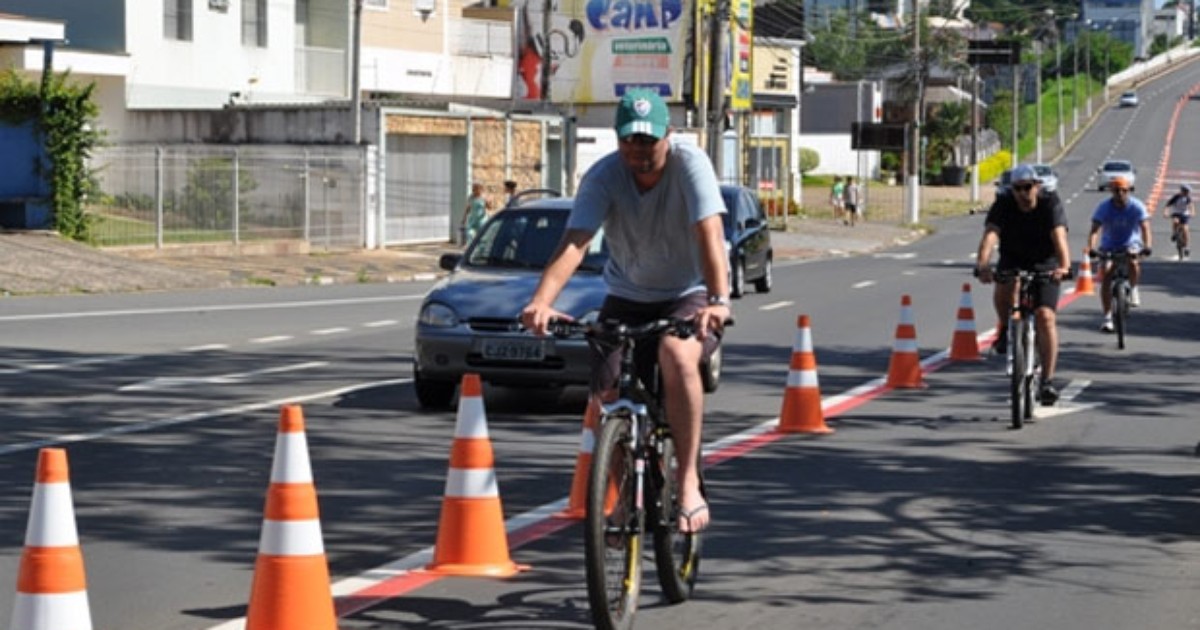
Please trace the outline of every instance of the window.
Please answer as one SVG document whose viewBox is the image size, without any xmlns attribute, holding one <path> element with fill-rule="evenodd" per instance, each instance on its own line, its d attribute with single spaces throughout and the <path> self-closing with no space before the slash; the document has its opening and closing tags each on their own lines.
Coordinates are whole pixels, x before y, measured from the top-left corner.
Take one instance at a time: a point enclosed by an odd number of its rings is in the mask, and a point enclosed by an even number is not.
<svg viewBox="0 0 1200 630">
<path fill-rule="evenodd" d="M 268 43 L 267 32 L 267 0 L 242 0 L 242 44 L 248 46 L 266 47 Z"/>
<path fill-rule="evenodd" d="M 192 8 L 193 0 L 164 0 L 164 26 L 163 30 L 164 38 L 185 41 L 193 40 L 192 27 Z"/>
</svg>

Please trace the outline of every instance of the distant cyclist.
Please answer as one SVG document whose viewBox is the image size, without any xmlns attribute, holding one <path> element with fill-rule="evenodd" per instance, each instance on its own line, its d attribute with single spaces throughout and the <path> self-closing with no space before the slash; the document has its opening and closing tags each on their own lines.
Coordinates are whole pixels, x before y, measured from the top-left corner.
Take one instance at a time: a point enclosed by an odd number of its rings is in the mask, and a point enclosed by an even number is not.
<svg viewBox="0 0 1200 630">
<path fill-rule="evenodd" d="M 1172 222 L 1172 242 L 1177 242 L 1182 249 L 1182 259 L 1190 259 L 1190 240 L 1188 224 L 1191 216 L 1195 215 L 1195 204 L 1190 195 L 1192 188 L 1190 184 L 1185 183 L 1180 186 L 1180 191 L 1174 195 L 1168 200 L 1164 209 L 1164 217 L 1169 217 Z"/>
<path fill-rule="evenodd" d="M 1150 214 L 1144 204 L 1131 194 L 1129 181 L 1123 177 L 1115 177 L 1110 182 L 1111 198 L 1100 203 L 1093 214 L 1091 231 L 1089 237 L 1089 250 L 1109 253 L 1126 251 L 1148 257 L 1151 252 Z M 1112 316 L 1112 276 L 1108 272 L 1111 267 L 1111 260 L 1102 271 L 1103 277 L 1100 298 L 1104 317 L 1101 327 L 1102 332 L 1114 332 Z M 1140 262 L 1135 255 L 1129 259 L 1129 278 L 1132 289 L 1129 302 L 1130 306 L 1140 306 L 1140 297 L 1138 287 L 1140 276 Z"/>
<path fill-rule="evenodd" d="M 1070 266 L 1067 239 L 1067 223 L 1064 208 L 1056 193 L 1043 190 L 1037 172 L 1031 165 L 1023 164 L 1012 170 L 1009 192 L 997 196 L 987 214 L 984 233 L 979 245 L 977 256 L 977 273 L 982 283 L 989 284 L 994 280 L 989 263 L 993 249 L 999 244 L 998 270 L 1053 271 L 1054 281 L 1044 282 L 1036 294 L 1035 315 L 1037 326 L 1037 337 L 1043 372 L 1039 397 L 1044 405 L 1052 405 L 1058 400 L 1058 391 L 1053 385 L 1058 349 L 1056 314 L 1061 278 L 1069 274 Z M 993 346 L 995 353 L 1007 352 L 1007 326 L 1013 302 L 1019 289 L 1015 280 L 996 284 L 993 295 L 993 302 L 998 319 L 998 336 Z"/>
</svg>

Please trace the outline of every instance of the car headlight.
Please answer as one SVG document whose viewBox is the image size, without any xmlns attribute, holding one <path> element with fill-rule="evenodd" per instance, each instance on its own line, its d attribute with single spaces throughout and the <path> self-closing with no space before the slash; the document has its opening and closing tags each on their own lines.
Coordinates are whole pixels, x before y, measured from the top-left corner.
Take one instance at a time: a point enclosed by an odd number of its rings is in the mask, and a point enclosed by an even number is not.
<svg viewBox="0 0 1200 630">
<path fill-rule="evenodd" d="M 459 320 L 456 313 L 450 307 L 440 303 L 428 303 L 422 307 L 418 320 L 420 324 L 435 327 L 453 327 L 459 325 Z"/>
</svg>

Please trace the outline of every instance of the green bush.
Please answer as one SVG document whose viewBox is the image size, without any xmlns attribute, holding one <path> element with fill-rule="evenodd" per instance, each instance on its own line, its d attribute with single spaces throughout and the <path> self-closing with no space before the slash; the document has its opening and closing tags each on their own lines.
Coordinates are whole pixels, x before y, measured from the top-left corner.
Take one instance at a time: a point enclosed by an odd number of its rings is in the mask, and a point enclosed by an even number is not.
<svg viewBox="0 0 1200 630">
<path fill-rule="evenodd" d="M 799 170 L 803 173 L 810 172 L 818 167 L 820 163 L 819 153 L 815 149 L 801 147 L 799 153 Z"/>
</svg>

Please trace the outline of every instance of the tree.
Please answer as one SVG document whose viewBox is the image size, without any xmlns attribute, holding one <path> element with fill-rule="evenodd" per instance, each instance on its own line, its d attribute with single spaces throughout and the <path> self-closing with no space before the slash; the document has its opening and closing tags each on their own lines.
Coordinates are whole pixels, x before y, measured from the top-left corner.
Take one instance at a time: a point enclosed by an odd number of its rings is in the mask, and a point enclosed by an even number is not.
<svg viewBox="0 0 1200 630">
<path fill-rule="evenodd" d="M 958 140 L 967 128 L 970 115 L 969 105 L 958 101 L 939 103 L 932 115 L 928 117 L 923 128 L 924 136 L 928 139 L 927 158 L 931 164 L 961 166 L 962 161 L 958 151 Z"/>
</svg>

